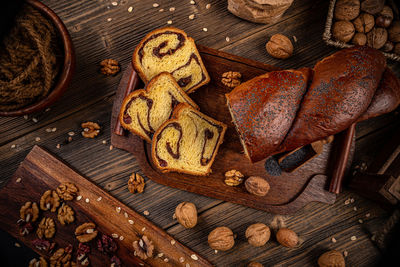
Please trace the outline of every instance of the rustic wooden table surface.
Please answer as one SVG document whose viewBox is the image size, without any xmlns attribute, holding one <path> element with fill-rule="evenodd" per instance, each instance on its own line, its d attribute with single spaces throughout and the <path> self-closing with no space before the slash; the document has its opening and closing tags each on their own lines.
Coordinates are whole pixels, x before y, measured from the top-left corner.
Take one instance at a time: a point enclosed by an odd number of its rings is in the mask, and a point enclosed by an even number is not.
<svg viewBox="0 0 400 267">
<path fill-rule="evenodd" d="M 314 65 L 317 60 L 336 51 L 321 40 L 329 1 L 296 0 L 281 19 L 273 25 L 260 25 L 241 20 L 227 11 L 227 1 L 215 1 L 196 0 L 196 4 L 191 5 L 189 0 L 159 1 L 115 0 L 119 5 L 113 5 L 111 0 L 42 0 L 59 15 L 69 29 L 76 50 L 77 68 L 71 85 L 63 97 L 48 111 L 26 117 L 0 118 L 0 177 L 2 186 L 11 176 L 33 145 L 38 144 L 62 158 L 81 173 L 138 212 L 150 211 L 148 218 L 184 244 L 205 257 L 217 266 L 243 266 L 251 260 L 259 261 L 266 266 L 315 266 L 318 256 L 327 249 L 335 249 L 349 252 L 346 261 L 349 266 L 371 266 L 379 261 L 380 253 L 371 240 L 371 236 L 389 214 L 374 203 L 346 190 L 338 196 L 336 203 L 330 206 L 314 202 L 292 216 L 279 216 L 160 185 L 148 180 L 143 194 L 132 195 L 127 191 L 126 183 L 132 172 L 141 172 L 134 157 L 124 151 L 110 148 L 110 114 L 116 88 L 122 75 L 107 77 L 98 73 L 99 62 L 108 57 L 119 61 L 123 69 L 129 64 L 134 48 L 147 32 L 166 25 L 170 19 L 173 26 L 183 29 L 200 44 L 227 52 L 284 68 L 295 68 Z M 399 112 L 393 112 L 384 116 L 361 123 L 357 126 L 357 138 L 355 162 L 372 162 L 375 151 L 385 142 L 385 137 L 400 127 Z M 278 245 L 274 239 L 261 248 L 250 247 L 244 237 L 245 228 L 254 221 L 270 224 L 279 220 L 300 235 L 303 244 L 297 249 L 288 249 Z M 265 48 L 266 40 L 275 33 L 282 33 L 290 37 L 296 36 L 294 56 L 286 60 L 276 60 L 267 55 Z M 207 245 L 207 235 L 215 226 L 229 226 L 238 235 L 235 248 L 227 252 L 214 253 Z M 187 231 L 172 218 L 176 205 L 182 201 L 193 201 L 198 208 L 200 219 L 198 226 Z M 81 136 L 80 122 L 95 121 L 102 125 L 101 135 L 94 139 L 86 139 Z M 396 73 L 400 76 L 400 63 L 388 62 Z M 68 144 L 63 144 L 70 132 L 74 132 L 73 141 Z M 352 197 L 355 201 L 345 206 L 344 201 Z M 187 19 L 190 14 L 195 14 L 195 20 Z M 154 2 L 161 4 L 156 8 L 152 7 Z M 211 3 L 211 9 L 206 9 L 206 3 Z M 175 7 L 175 11 L 169 11 L 169 7 Z M 132 12 L 128 12 L 128 7 L 133 7 Z M 48 128 L 57 130 L 49 133 Z M 356 237 L 355 241 L 350 240 L 352 236 Z M 58 150 L 57 144 L 62 144 Z"/>
</svg>

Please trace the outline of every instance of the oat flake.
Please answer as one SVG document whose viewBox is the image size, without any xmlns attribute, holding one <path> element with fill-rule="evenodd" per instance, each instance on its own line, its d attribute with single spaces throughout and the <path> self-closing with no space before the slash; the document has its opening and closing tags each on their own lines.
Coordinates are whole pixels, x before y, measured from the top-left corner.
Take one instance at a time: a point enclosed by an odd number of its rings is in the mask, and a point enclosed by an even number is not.
<svg viewBox="0 0 400 267">
<path fill-rule="evenodd" d="M 157 256 L 160 258 L 163 257 L 164 254 L 163 253 L 159 253 Z"/>
<path fill-rule="evenodd" d="M 190 264 L 188 263 L 186 263 L 185 267 L 190 267 Z"/>
<path fill-rule="evenodd" d="M 343 203 L 346 205 L 350 204 L 350 199 L 348 199 Z"/>
<path fill-rule="evenodd" d="M 106 144 L 106 140 L 104 140 L 103 139 L 102 144 Z"/>
<path fill-rule="evenodd" d="M 168 262 L 169 260 L 170 259 L 166 258 L 165 257 L 164 262 Z"/>
<path fill-rule="evenodd" d="M 230 38 L 228 36 L 225 38 L 226 42 L 230 42 Z"/>
<path fill-rule="evenodd" d="M 114 1 L 115 2 L 110 3 L 114 6 L 117 6 L 118 4 L 118 3 Z"/>
<path fill-rule="evenodd" d="M 26 121 L 28 119 L 28 115 L 24 115 L 23 117 Z"/>
<path fill-rule="evenodd" d="M 185 260 L 183 257 L 180 257 L 179 260 L 182 264 Z"/>
<path fill-rule="evenodd" d="M 356 236 L 352 236 L 351 239 L 353 241 L 355 241 L 357 239 Z"/>
<path fill-rule="evenodd" d="M 128 12 L 132 12 L 133 8 L 131 5 L 128 9 Z"/>
<path fill-rule="evenodd" d="M 32 118 L 32 121 L 35 123 L 39 122 L 38 121 L 38 119 L 36 118 Z"/>
<path fill-rule="evenodd" d="M 194 5 L 195 3 L 196 2 L 192 0 L 191 2 L 190 0 L 190 4 Z"/>
<path fill-rule="evenodd" d="M 198 260 L 198 259 L 197 255 L 193 254 L 192 253 L 191 258 L 194 260 Z"/>
<path fill-rule="evenodd" d="M 91 202 L 90 201 L 89 198 L 86 198 L 85 201 L 87 203 Z"/>
<path fill-rule="evenodd" d="M 51 128 L 47 128 L 46 131 L 47 132 L 49 133 L 53 130 Z"/>
<path fill-rule="evenodd" d="M 142 229 L 142 231 L 143 233 L 146 229 L 144 226 Z"/>
<path fill-rule="evenodd" d="M 357 211 L 357 207 L 356 206 L 352 208 L 354 209 L 352 210 Z"/>
<path fill-rule="evenodd" d="M 119 213 L 121 212 L 121 207 L 116 207 L 116 212 Z"/>
<path fill-rule="evenodd" d="M 207 32 L 209 30 L 206 28 L 201 29 L 205 32 Z"/>
<path fill-rule="evenodd" d="M 210 9 L 211 5 L 210 3 L 206 5 L 206 9 Z"/>
<path fill-rule="evenodd" d="M 108 22 L 112 21 L 112 18 L 108 18 L 107 20 Z"/>
<path fill-rule="evenodd" d="M 16 246 L 14 247 L 19 247 L 20 249 L 21 245 L 20 244 L 16 242 L 14 245 Z"/>
<path fill-rule="evenodd" d="M 149 211 L 146 210 L 142 213 L 147 216 L 149 215 Z"/>
<path fill-rule="evenodd" d="M 368 218 L 369 216 L 370 218 L 370 213 L 367 213 L 365 216 Z"/>
<path fill-rule="evenodd" d="M 14 144 L 12 144 L 11 147 L 13 149 L 17 146 Z"/>
<path fill-rule="evenodd" d="M 113 238 L 118 238 L 118 234 L 114 233 L 111 235 Z"/>
<path fill-rule="evenodd" d="M 159 5 L 158 3 L 153 3 L 153 7 L 155 8 L 160 6 Z"/>
<path fill-rule="evenodd" d="M 127 212 L 124 212 L 125 219 L 126 218 L 128 218 L 128 216 Z"/>
<path fill-rule="evenodd" d="M 172 240 L 170 241 L 171 245 L 173 245 L 177 242 L 174 240 Z"/>
<path fill-rule="evenodd" d="M 42 139 L 40 137 L 36 137 L 35 140 L 37 142 L 38 142 Z"/>
<path fill-rule="evenodd" d="M 15 180 L 17 181 L 15 182 L 20 183 L 22 179 L 20 177 Z"/>
<path fill-rule="evenodd" d="M 193 14 L 189 15 L 188 19 L 189 18 L 191 20 L 193 20 L 195 16 L 196 15 Z"/>
<path fill-rule="evenodd" d="M 167 24 L 172 24 L 172 20 L 169 20 L 168 19 Z"/>
<path fill-rule="evenodd" d="M 119 238 L 119 240 L 122 240 L 120 241 L 124 240 L 124 236 L 121 235 Z"/>
<path fill-rule="evenodd" d="M 68 133 L 69 136 L 74 136 L 75 134 L 75 132 L 71 131 L 69 132 Z"/>
<path fill-rule="evenodd" d="M 164 10 L 165 9 L 160 9 L 159 12 L 163 12 Z"/>
<path fill-rule="evenodd" d="M 333 236 L 331 240 L 333 243 L 336 243 L 337 241 Z"/>
<path fill-rule="evenodd" d="M 82 198 L 81 194 L 80 196 L 79 194 L 76 198 L 77 201 L 81 200 Z"/>
<path fill-rule="evenodd" d="M 173 12 L 174 10 L 175 12 L 175 7 L 171 7 L 170 9 L 169 7 L 169 11 Z"/>
<path fill-rule="evenodd" d="M 134 224 L 134 221 L 133 220 L 128 220 L 129 224 L 132 224 L 130 225 Z"/>
<path fill-rule="evenodd" d="M 214 250 L 214 253 L 217 254 L 218 252 L 218 250 Z"/>
<path fill-rule="evenodd" d="M 50 130 L 53 132 L 57 131 L 57 128 L 55 127 Z"/>
<path fill-rule="evenodd" d="M 97 198 L 97 200 L 98 202 L 102 200 L 102 197 L 101 196 Z"/>
<path fill-rule="evenodd" d="M 362 221 L 364 220 L 360 219 L 357 221 L 361 224 L 364 222 Z"/>
<path fill-rule="evenodd" d="M 57 144 L 56 147 L 58 149 L 60 149 L 61 145 L 59 144 Z"/>
<path fill-rule="evenodd" d="M 110 144 L 109 150 L 112 150 L 113 148 L 112 144 L 111 146 Z"/>
</svg>

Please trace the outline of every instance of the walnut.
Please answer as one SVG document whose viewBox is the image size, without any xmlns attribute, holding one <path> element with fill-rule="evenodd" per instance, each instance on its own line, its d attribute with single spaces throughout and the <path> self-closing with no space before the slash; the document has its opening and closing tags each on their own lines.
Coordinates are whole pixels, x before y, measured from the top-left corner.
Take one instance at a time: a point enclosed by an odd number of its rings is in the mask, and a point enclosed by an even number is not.
<svg viewBox="0 0 400 267">
<path fill-rule="evenodd" d="M 76 197 L 78 190 L 78 188 L 73 183 L 67 182 L 67 183 L 59 185 L 56 190 L 60 198 L 66 201 L 70 201 L 74 199 Z"/>
<path fill-rule="evenodd" d="M 224 179 L 225 184 L 229 185 L 230 186 L 236 186 L 240 185 L 243 181 L 244 179 L 244 175 L 240 172 L 236 170 L 232 169 L 232 170 L 226 172 L 225 175 L 225 181 Z"/>
<path fill-rule="evenodd" d="M 71 207 L 65 204 L 61 204 L 63 205 L 58 209 L 58 215 L 57 217 L 59 221 L 62 225 L 65 225 L 73 222 L 74 220 L 74 212 Z"/>
<path fill-rule="evenodd" d="M 115 252 L 117 249 L 117 245 L 113 238 L 105 234 L 102 234 L 101 238 L 97 240 L 97 249 L 103 253 L 107 253 L 111 254 Z"/>
<path fill-rule="evenodd" d="M 111 262 L 111 267 L 122 267 L 122 263 L 120 259 L 118 257 L 114 255 L 115 256 L 112 256 L 110 260 Z"/>
<path fill-rule="evenodd" d="M 144 179 L 141 175 L 137 173 L 133 173 L 128 181 L 128 189 L 132 194 L 137 193 L 141 193 L 144 191 L 145 183 Z"/>
<path fill-rule="evenodd" d="M 354 25 L 351 22 L 347 21 L 338 21 L 333 24 L 332 31 L 334 38 L 339 41 L 346 42 L 350 41 L 354 35 L 355 31 Z"/>
<path fill-rule="evenodd" d="M 386 52 L 391 52 L 394 48 L 394 43 L 390 41 L 387 41 L 382 48 L 383 51 Z"/>
<path fill-rule="evenodd" d="M 354 26 L 356 31 L 362 33 L 367 33 L 370 31 L 371 31 L 375 24 L 375 21 L 373 16 L 367 13 L 361 13 L 353 22 Z"/>
<path fill-rule="evenodd" d="M 367 41 L 367 36 L 363 33 L 356 33 L 353 38 L 352 41 L 353 44 L 363 46 L 361 45 L 365 45 Z"/>
<path fill-rule="evenodd" d="M 66 248 L 61 248 L 54 252 L 54 253 L 50 258 L 50 266 L 53 267 L 60 267 L 75 266 L 75 264 L 71 262 L 71 258 L 72 248 L 73 247 L 69 246 Z"/>
<path fill-rule="evenodd" d="M 392 20 L 388 18 L 383 16 L 380 16 L 376 18 L 376 24 L 378 27 L 382 27 L 385 28 L 389 27 L 392 21 Z"/>
<path fill-rule="evenodd" d="M 287 247 L 292 248 L 298 245 L 298 241 L 299 242 L 297 234 L 293 231 L 287 228 L 280 228 L 277 233 L 276 236 L 277 241 L 283 246 Z"/>
<path fill-rule="evenodd" d="M 256 262 L 251 262 L 246 266 L 249 267 L 262 267 L 264 266 L 260 263 Z"/>
<path fill-rule="evenodd" d="M 270 186 L 269 184 L 264 178 L 256 176 L 250 176 L 245 182 L 245 186 L 248 192 L 254 195 L 259 196 L 265 196 L 268 192 L 270 188 Z"/>
<path fill-rule="evenodd" d="M 393 21 L 392 25 L 391 26 L 388 30 L 389 38 L 389 40 L 395 43 L 396 43 L 400 42 L 400 21 Z"/>
<path fill-rule="evenodd" d="M 393 52 L 396 54 L 400 55 L 400 43 L 397 43 L 394 47 Z"/>
<path fill-rule="evenodd" d="M 344 20 L 348 21 L 352 20 L 358 16 L 360 11 L 360 1 L 358 0 L 338 0 L 335 5 L 334 15 L 337 20 Z"/>
<path fill-rule="evenodd" d="M 38 226 L 38 228 L 36 232 L 37 236 L 41 239 L 45 237 L 45 238 L 49 239 L 53 237 L 55 233 L 56 229 L 55 228 L 55 224 L 53 219 L 48 217 L 44 217 L 46 218 L 43 218 Z"/>
<path fill-rule="evenodd" d="M 47 190 L 42 196 L 40 200 L 40 208 L 45 211 L 47 210 L 51 210 L 51 212 L 55 212 L 59 206 L 60 204 L 60 199 L 58 195 L 55 191 L 51 190 Z"/>
<path fill-rule="evenodd" d="M 230 88 L 233 88 L 241 84 L 241 78 L 242 77 L 241 73 L 237 72 L 230 71 L 222 74 L 222 76 L 221 83 Z"/>
<path fill-rule="evenodd" d="M 102 74 L 107 75 L 113 75 L 117 74 L 120 70 L 120 66 L 118 61 L 111 59 L 106 59 L 100 62 L 101 69 L 100 70 Z"/>
<path fill-rule="evenodd" d="M 293 54 L 293 47 L 292 43 L 289 38 L 288 39 L 285 35 L 279 34 L 274 34 L 267 43 L 266 45 L 266 49 L 267 51 L 272 57 L 280 59 L 285 59 L 289 57 Z"/>
<path fill-rule="evenodd" d="M 81 127 L 83 128 L 82 135 L 83 136 L 86 138 L 92 138 L 96 137 L 99 133 L 101 128 L 98 123 L 92 122 L 83 122 L 85 123 L 81 123 Z"/>
<path fill-rule="evenodd" d="M 226 251 L 230 249 L 234 246 L 235 241 L 234 240 L 234 235 L 232 231 L 227 227 L 218 227 L 213 230 L 213 232 L 212 230 L 208 236 L 208 243 L 211 248 L 217 250 Z"/>
<path fill-rule="evenodd" d="M 20 212 L 20 218 L 26 222 L 35 222 L 38 218 L 39 214 L 39 210 L 38 206 L 36 202 L 27 202 L 21 207 Z"/>
<path fill-rule="evenodd" d="M 90 248 L 89 246 L 84 244 L 85 243 L 79 243 L 78 247 L 77 256 L 76 260 L 78 264 L 78 266 L 89 266 L 90 264 L 89 258 L 88 255 L 90 252 Z"/>
<path fill-rule="evenodd" d="M 331 250 L 331 251 L 326 252 L 321 255 L 318 260 L 318 263 L 319 267 L 345 267 L 345 260 L 342 254 L 342 253 L 339 252 L 335 250 Z"/>
<path fill-rule="evenodd" d="M 79 242 L 83 243 L 88 242 L 92 240 L 96 237 L 98 232 L 95 228 L 96 228 L 96 225 L 95 224 L 90 222 L 91 223 L 85 223 L 77 227 L 75 231 L 76 238 L 77 238 Z"/>
<path fill-rule="evenodd" d="M 176 207 L 175 211 L 175 215 L 179 223 L 186 228 L 193 228 L 197 223 L 197 211 L 196 207 L 193 203 L 189 202 L 182 202 Z"/>
<path fill-rule="evenodd" d="M 265 245 L 268 241 L 270 238 L 270 230 L 268 226 L 262 223 L 257 223 L 250 225 L 246 230 L 245 235 L 248 240 L 249 244 L 255 247 L 259 247 Z"/>
<path fill-rule="evenodd" d="M 361 4 L 361 10 L 370 14 L 376 14 L 382 11 L 384 7 L 385 1 L 386 0 L 364 0 Z"/>
<path fill-rule="evenodd" d="M 17 224 L 19 228 L 19 232 L 21 236 L 23 236 L 27 235 L 33 231 L 34 229 L 34 228 L 31 222 L 25 222 L 24 220 L 20 219 L 17 222 Z"/>
<path fill-rule="evenodd" d="M 141 239 L 133 242 L 133 247 L 135 252 L 135 256 L 138 256 L 140 259 L 145 260 L 148 258 L 153 256 L 154 247 L 152 241 L 147 238 L 147 236 L 143 235 Z"/>
<path fill-rule="evenodd" d="M 47 267 L 48 265 L 46 260 L 42 257 L 41 257 L 38 259 L 35 258 L 33 259 L 29 262 L 29 267 Z"/>
<path fill-rule="evenodd" d="M 43 251 L 47 253 L 52 252 L 56 244 L 54 242 L 50 243 L 48 240 L 42 239 L 35 239 L 31 242 L 34 247 L 40 251 Z"/>
<path fill-rule="evenodd" d="M 388 37 L 388 33 L 387 33 L 386 29 L 382 28 L 375 28 L 367 34 L 367 42 L 368 46 L 378 49 L 382 48 L 386 42 Z"/>
</svg>

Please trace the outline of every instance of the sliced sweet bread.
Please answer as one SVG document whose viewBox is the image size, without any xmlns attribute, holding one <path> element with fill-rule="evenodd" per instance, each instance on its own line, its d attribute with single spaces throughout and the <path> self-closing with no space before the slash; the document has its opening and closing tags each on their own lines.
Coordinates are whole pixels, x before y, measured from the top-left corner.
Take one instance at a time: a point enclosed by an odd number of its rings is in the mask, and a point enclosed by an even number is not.
<svg viewBox="0 0 400 267">
<path fill-rule="evenodd" d="M 149 32 L 135 49 L 133 56 L 133 63 L 135 68 L 142 80 L 146 83 L 152 78 L 158 74 L 165 71 L 171 73 L 179 85 L 185 92 L 190 93 L 203 85 L 208 83 L 210 79 L 193 39 L 187 36 L 185 32 L 179 29 L 171 27 L 166 27 Z"/>
<path fill-rule="evenodd" d="M 154 135 L 152 143 L 152 158 L 155 165 L 164 172 L 168 172 L 173 171 L 195 175 L 208 175 L 211 171 L 211 167 L 224 136 L 227 126 L 203 114 L 186 103 L 182 103 L 177 105 L 171 118 L 167 121 L 158 129 Z"/>
<path fill-rule="evenodd" d="M 164 72 L 154 77 L 147 85 L 144 89 L 135 90 L 125 98 L 121 106 L 119 117 L 122 127 L 139 136 L 150 143 L 154 132 L 160 127 L 162 123 L 169 119 L 176 105 L 184 102 L 195 109 L 199 108 L 178 85 L 170 73 Z"/>
</svg>

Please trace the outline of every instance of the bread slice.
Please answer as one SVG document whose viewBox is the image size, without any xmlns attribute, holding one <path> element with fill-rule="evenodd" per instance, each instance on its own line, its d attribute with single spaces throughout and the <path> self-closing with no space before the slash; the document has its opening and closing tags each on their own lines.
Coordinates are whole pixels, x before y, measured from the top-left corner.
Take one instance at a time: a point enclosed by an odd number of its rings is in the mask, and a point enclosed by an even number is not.
<svg viewBox="0 0 400 267">
<path fill-rule="evenodd" d="M 155 76 L 160 73 L 165 71 L 171 73 L 179 85 L 185 92 L 190 93 L 203 85 L 208 83 L 210 79 L 193 39 L 187 36 L 185 32 L 179 29 L 171 27 L 166 27 L 149 32 L 135 49 L 132 62 L 141 79 L 146 83 Z"/>
<path fill-rule="evenodd" d="M 181 103 L 176 107 L 170 120 L 166 121 L 155 133 L 152 143 L 152 158 L 155 165 L 164 172 L 168 172 L 173 171 L 195 175 L 208 175 L 211 171 L 211 167 L 224 136 L 227 126 L 203 114 L 186 103 Z"/>
<path fill-rule="evenodd" d="M 169 119 L 175 106 L 182 102 L 186 103 L 195 109 L 199 108 L 178 85 L 172 75 L 166 72 L 163 72 L 154 77 L 147 85 L 144 89 L 135 90 L 125 98 L 121 106 L 119 117 L 122 127 L 139 136 L 150 143 L 153 134 L 165 121 Z"/>
</svg>

